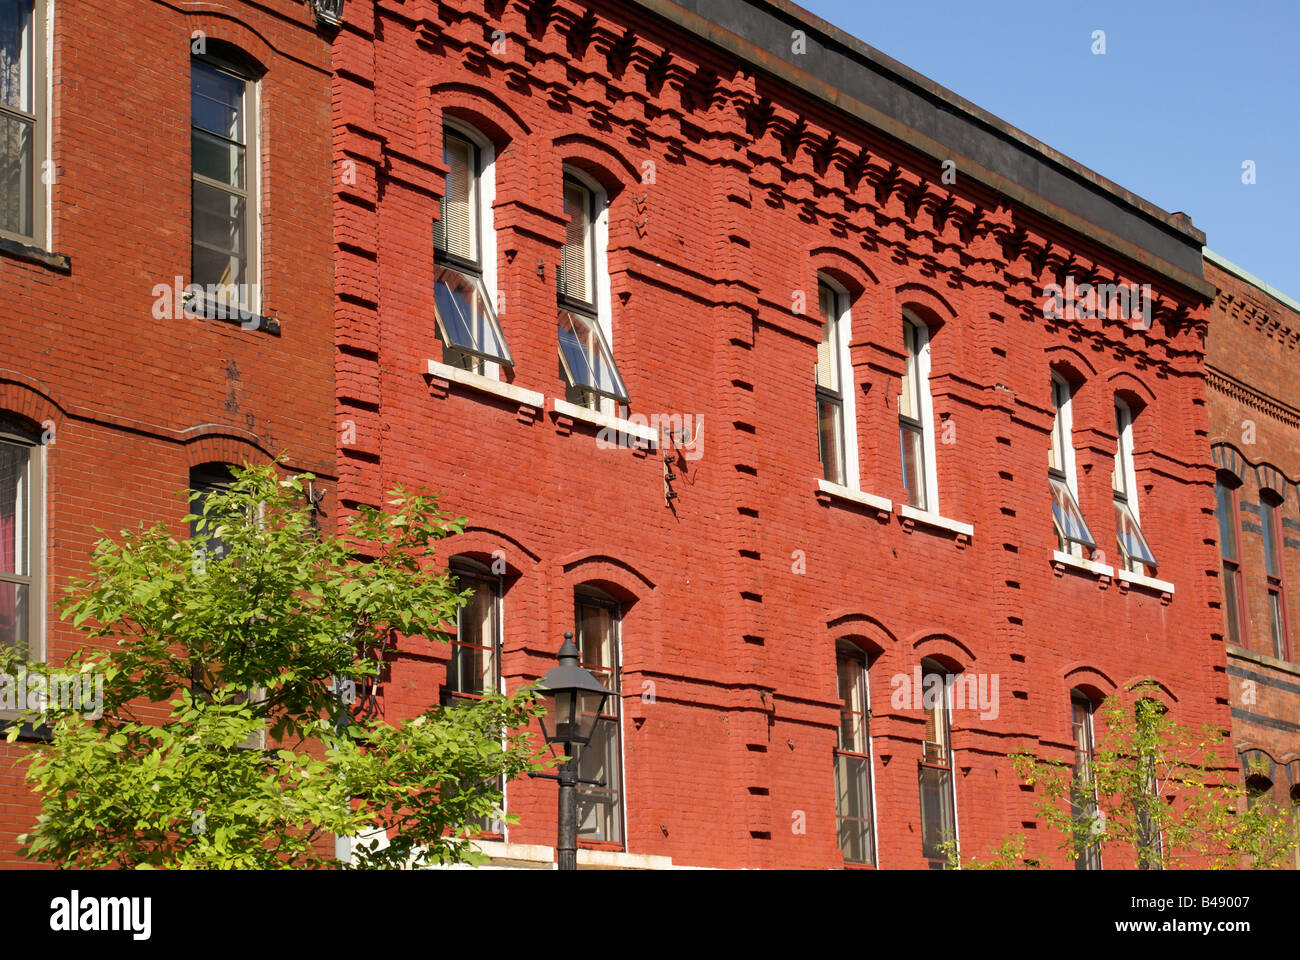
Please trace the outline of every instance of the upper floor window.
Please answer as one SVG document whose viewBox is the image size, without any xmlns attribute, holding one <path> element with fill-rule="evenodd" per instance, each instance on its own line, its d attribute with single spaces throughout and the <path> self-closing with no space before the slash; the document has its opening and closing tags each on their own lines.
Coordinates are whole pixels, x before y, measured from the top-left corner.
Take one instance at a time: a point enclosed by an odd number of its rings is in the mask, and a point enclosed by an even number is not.
<svg viewBox="0 0 1300 960">
<path fill-rule="evenodd" d="M 842 361 L 841 326 L 842 304 L 841 295 L 826 280 L 819 280 L 818 299 L 823 324 L 815 371 L 818 430 L 818 448 L 824 479 L 835 484 L 846 484 L 844 384 L 846 377 Z"/>
<path fill-rule="evenodd" d="M 1075 753 L 1071 790 L 1072 815 L 1076 822 L 1089 828 L 1097 821 L 1098 809 L 1094 771 L 1095 751 L 1094 728 L 1094 704 L 1082 691 L 1076 690 L 1071 693 L 1071 722 Z M 1098 845 L 1083 842 L 1081 837 L 1076 844 L 1076 869 L 1101 869 L 1100 852 Z"/>
<path fill-rule="evenodd" d="M 868 864 L 874 862 L 873 809 L 869 722 L 870 710 L 866 655 L 859 649 L 845 641 L 837 646 L 837 678 L 841 709 L 841 719 L 835 753 L 835 770 L 837 832 L 842 853 L 846 862 Z"/>
<path fill-rule="evenodd" d="M 218 532 L 219 516 L 207 514 L 208 497 L 213 493 L 228 491 L 232 478 L 230 467 L 222 463 L 207 463 L 191 468 L 189 476 L 189 486 L 194 495 L 191 500 L 190 512 L 197 517 L 205 517 L 203 531 L 199 529 L 199 520 L 191 521 L 191 537 L 196 538 L 202 537 L 204 542 L 203 549 L 214 559 L 223 559 L 227 552 L 227 546 Z"/>
<path fill-rule="evenodd" d="M 1054 371 L 1051 378 L 1052 398 L 1055 413 L 1052 428 L 1049 456 L 1049 481 L 1052 497 L 1053 523 L 1060 551 L 1078 557 L 1096 548 L 1096 543 L 1083 517 L 1077 501 L 1077 484 L 1072 436 L 1071 390 L 1067 381 Z"/>
<path fill-rule="evenodd" d="M 1120 565 L 1121 569 L 1140 574 L 1154 573 L 1157 562 L 1140 527 L 1133 452 L 1133 414 L 1129 405 L 1118 397 L 1114 400 L 1118 443 L 1112 478 L 1112 482 Z"/>
<path fill-rule="evenodd" d="M 253 313 L 260 309 L 258 232 L 260 212 L 257 84 L 246 71 L 225 60 L 210 56 L 195 56 L 191 59 L 192 233 L 192 283 L 203 288 L 207 301 Z"/>
<path fill-rule="evenodd" d="M 29 659 L 43 659 L 44 531 L 44 449 L 36 435 L 0 416 L 0 645 L 19 649 Z"/>
<path fill-rule="evenodd" d="M 494 309 L 492 293 L 495 277 L 495 242 L 491 223 L 493 150 L 490 143 L 471 136 L 468 132 L 445 126 L 443 133 L 443 161 L 448 170 L 439 218 L 434 225 L 435 271 L 435 309 L 438 333 L 443 345 L 443 362 L 480 374 L 496 376 L 498 365 L 514 365 Z"/>
<path fill-rule="evenodd" d="M 481 699 L 485 692 L 498 690 L 499 686 L 499 656 L 501 637 L 500 609 L 501 603 L 500 579 L 480 564 L 458 557 L 452 559 L 451 566 L 457 591 L 470 591 L 470 599 L 457 610 L 456 637 L 451 643 L 451 656 L 447 666 L 446 702 Z"/>
<path fill-rule="evenodd" d="M 45 151 L 46 101 L 45 42 L 46 0 L 0 0 L 0 235 L 30 243 L 44 243 L 45 202 L 41 166 Z"/>
<path fill-rule="evenodd" d="M 937 483 L 934 470 L 935 454 L 929 382 L 930 365 L 929 332 L 925 324 L 909 311 L 904 311 L 903 336 L 906 358 L 899 399 L 900 441 L 903 483 L 911 506 L 927 511 L 938 512 Z"/>
<path fill-rule="evenodd" d="M 937 661 L 923 660 L 922 665 L 926 716 L 923 749 L 919 767 L 922 851 L 931 869 L 945 869 L 948 861 L 944 844 L 957 842 L 955 803 L 953 779 L 953 761 L 950 743 L 950 705 L 951 675 Z"/>
<path fill-rule="evenodd" d="M 1260 501 L 1261 527 L 1264 551 L 1267 598 L 1272 646 L 1272 655 L 1285 661 L 1289 654 L 1287 609 L 1286 605 L 1282 557 L 1280 546 L 1283 541 L 1279 513 L 1279 501 L 1271 491 L 1262 490 Z"/>
<path fill-rule="evenodd" d="M 589 744 L 578 749 L 578 775 L 581 780 L 604 782 L 602 787 L 579 783 L 578 789 L 578 840 L 591 843 L 623 844 L 623 808 L 621 738 L 621 709 L 619 649 L 620 607 L 614 599 L 592 588 L 581 588 L 575 595 L 576 642 L 579 649 L 580 662 L 606 689 L 616 692 L 606 702 Z"/>
<path fill-rule="evenodd" d="M 603 288 L 605 271 L 602 267 L 607 224 L 603 191 L 566 169 L 563 187 L 563 211 L 568 220 L 557 278 L 557 330 L 561 378 L 566 382 L 566 400 L 594 409 L 614 410 L 614 404 L 626 404 L 629 400 L 625 386 L 615 364 L 609 344 L 611 334 L 608 297 Z"/>
<path fill-rule="evenodd" d="M 1221 580 L 1224 599 L 1224 610 L 1228 641 L 1243 646 L 1247 635 L 1243 577 L 1240 554 L 1239 483 L 1233 475 L 1220 471 L 1216 477 L 1216 515 L 1218 523 L 1221 564 Z"/>
</svg>

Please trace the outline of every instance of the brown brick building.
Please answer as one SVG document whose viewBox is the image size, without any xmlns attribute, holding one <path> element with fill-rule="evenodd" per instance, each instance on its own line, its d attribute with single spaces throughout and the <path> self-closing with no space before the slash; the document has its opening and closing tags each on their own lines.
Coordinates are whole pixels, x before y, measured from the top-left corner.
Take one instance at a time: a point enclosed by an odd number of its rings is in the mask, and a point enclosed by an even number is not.
<svg viewBox="0 0 1300 960">
<path fill-rule="evenodd" d="M 192 482 L 217 481 L 221 465 L 286 455 L 289 467 L 333 476 L 333 277 L 330 232 L 329 43 L 305 4 L 291 0 L 230 4 L 174 4 L 149 0 L 101 0 L 93 5 L 45 0 L 0 4 L 0 349 L 0 641 L 24 645 L 33 657 L 61 663 L 80 636 L 59 619 L 58 602 L 69 579 L 84 575 L 98 533 L 165 520 L 180 529 L 188 507 L 180 492 Z M 12 761 L 18 745 L 0 747 L 0 862 L 12 862 L 15 835 L 31 827 L 36 809 Z"/>
<path fill-rule="evenodd" d="M 1300 802 L 1300 568 L 1300 320 L 1300 304 L 1207 249 L 1205 274 L 1218 289 L 1211 316 L 1206 362 L 1213 462 L 1216 467 L 1224 631 L 1235 743 L 1248 787 L 1288 807 Z"/>
</svg>

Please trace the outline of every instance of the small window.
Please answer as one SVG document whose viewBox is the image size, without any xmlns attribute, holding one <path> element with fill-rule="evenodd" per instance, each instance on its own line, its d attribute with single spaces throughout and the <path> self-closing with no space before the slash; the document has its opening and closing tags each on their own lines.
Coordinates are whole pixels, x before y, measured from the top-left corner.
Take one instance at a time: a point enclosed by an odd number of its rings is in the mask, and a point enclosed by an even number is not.
<svg viewBox="0 0 1300 960">
<path fill-rule="evenodd" d="M 1051 380 L 1054 415 L 1049 453 L 1049 483 L 1052 499 L 1052 517 L 1059 550 L 1077 557 L 1083 556 L 1096 548 L 1096 543 L 1083 517 L 1076 498 L 1076 475 L 1072 440 L 1071 393 L 1069 385 L 1059 374 L 1053 373 Z"/>
<path fill-rule="evenodd" d="M 485 159 L 490 147 L 482 146 L 454 129 L 443 128 L 444 162 L 448 169 L 439 218 L 434 225 L 435 269 L 435 311 L 438 335 L 443 344 L 443 362 L 482 375 L 495 375 L 495 364 L 513 366 L 513 360 L 500 327 L 486 279 L 495 246 L 485 224 L 492 214 L 485 198 L 489 184 Z"/>
<path fill-rule="evenodd" d="M 898 403 L 902 478 L 910 505 L 922 510 L 937 511 L 937 488 L 934 473 L 929 384 L 928 329 L 915 316 L 905 312 L 902 328 L 906 359 Z"/>
<path fill-rule="evenodd" d="M 1228 640 L 1237 645 L 1245 645 L 1247 633 L 1246 609 L 1243 603 L 1244 594 L 1244 578 L 1241 566 L 1239 536 L 1240 525 L 1239 512 L 1239 480 L 1222 470 L 1216 477 L 1216 515 L 1218 523 L 1221 560 L 1221 581 L 1224 600 L 1224 614 Z"/>
<path fill-rule="evenodd" d="M 938 663 L 926 659 L 922 664 L 923 686 L 926 708 L 924 740 L 919 767 L 922 851 L 931 869 L 945 869 L 948 861 L 943 844 L 957 841 L 952 755 L 950 744 L 949 698 L 951 687 L 951 675 Z"/>
<path fill-rule="evenodd" d="M 28 660 L 41 660 L 44 655 L 43 632 L 44 572 L 44 450 L 35 434 L 0 417 L 0 644 L 21 651 Z"/>
<path fill-rule="evenodd" d="M 1095 750 L 1094 731 L 1094 704 L 1083 692 L 1074 690 L 1071 697 L 1071 721 L 1075 752 L 1075 759 L 1071 789 L 1071 807 L 1074 820 L 1091 828 L 1099 814 L 1094 773 Z M 1098 846 L 1080 841 L 1076 845 L 1075 869 L 1092 870 L 1101 869 L 1100 850 Z"/>
<path fill-rule="evenodd" d="M 564 213 L 568 220 L 557 278 L 557 329 L 560 375 L 566 384 L 566 400 L 593 409 L 602 409 L 602 397 L 610 405 L 629 403 L 626 387 L 617 369 L 609 342 L 608 318 L 601 313 L 609 307 L 597 281 L 602 253 L 597 240 L 602 221 L 599 210 L 603 205 L 602 195 L 572 174 L 566 174 L 563 189 Z"/>
<path fill-rule="evenodd" d="M 623 807 L 621 743 L 621 698 L 617 695 L 620 690 L 619 647 L 620 607 L 612 598 L 593 590 L 583 589 L 575 594 L 576 637 L 581 664 L 602 684 L 616 695 L 609 698 L 597 723 L 590 743 L 578 751 L 578 775 L 581 780 L 604 782 L 602 786 L 579 784 L 577 791 L 578 798 L 579 842 L 588 845 L 623 845 Z"/>
<path fill-rule="evenodd" d="M 844 860 L 849 863 L 872 864 L 874 859 L 872 776 L 870 746 L 870 709 L 866 656 L 861 650 L 849 643 L 841 643 L 837 648 L 837 674 L 841 713 L 838 741 L 834 753 L 835 769 L 837 832 Z"/>
<path fill-rule="evenodd" d="M 824 479 L 834 484 L 844 484 L 846 480 L 844 430 L 844 401 L 842 383 L 844 376 L 840 345 L 841 297 L 835 289 L 823 280 L 819 282 L 819 305 L 823 321 L 822 338 L 819 344 L 815 374 L 818 429 L 818 448 Z"/>
<path fill-rule="evenodd" d="M 233 478 L 229 465 L 218 463 L 208 463 L 190 469 L 189 487 L 196 495 L 191 498 L 190 514 L 206 517 L 205 528 L 201 535 L 198 520 L 191 521 L 191 537 L 196 538 L 203 536 L 206 555 L 219 560 L 225 557 L 228 549 L 216 529 L 220 517 L 207 514 L 208 497 L 213 493 L 228 491 Z"/>
<path fill-rule="evenodd" d="M 195 56 L 191 59 L 192 235 L 192 282 L 203 288 L 207 302 L 254 313 L 260 308 L 259 296 L 258 223 L 259 216 L 257 84 L 246 73 L 222 59 Z"/>
<path fill-rule="evenodd" d="M 1272 656 L 1282 660 L 1289 659 L 1288 621 L 1282 558 L 1280 547 L 1282 540 L 1279 511 L 1279 502 L 1273 492 L 1261 490 L 1260 507 L 1261 525 L 1265 562 L 1265 577 L 1272 649 Z"/>
<path fill-rule="evenodd" d="M 1115 406 L 1118 443 L 1112 479 L 1118 547 L 1121 567 L 1130 572 L 1148 575 L 1154 575 L 1157 563 L 1139 524 L 1135 473 L 1133 460 L 1132 411 L 1125 402 L 1116 397 Z"/>
<path fill-rule="evenodd" d="M 41 167 L 45 152 L 46 130 L 46 94 L 45 27 L 47 15 L 45 0 L 1 0 L 0 5 L 0 235 L 24 242 L 43 245 L 45 241 L 45 191 Z"/>
</svg>

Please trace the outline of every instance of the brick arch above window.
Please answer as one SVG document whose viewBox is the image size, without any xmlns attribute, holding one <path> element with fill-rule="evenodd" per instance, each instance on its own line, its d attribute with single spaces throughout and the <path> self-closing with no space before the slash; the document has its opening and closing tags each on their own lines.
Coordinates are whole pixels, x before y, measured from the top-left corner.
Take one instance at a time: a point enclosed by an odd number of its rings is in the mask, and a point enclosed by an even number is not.
<svg viewBox="0 0 1300 960">
<path fill-rule="evenodd" d="M 958 673 L 977 665 L 978 658 L 972 649 L 948 634 L 930 629 L 915 632 L 903 640 L 904 646 L 912 648 L 912 658 L 918 662 L 923 659 L 934 660 L 950 672 Z"/>
<path fill-rule="evenodd" d="M 1099 669 L 1086 662 L 1077 661 L 1068 665 L 1062 673 L 1063 692 L 1067 698 L 1075 689 L 1083 692 L 1094 704 L 1098 704 L 1113 694 L 1118 687 L 1112 678 Z"/>
<path fill-rule="evenodd" d="M 274 459 L 275 453 L 266 447 L 257 435 L 239 428 L 222 425 L 205 424 L 189 428 L 181 433 L 180 438 L 184 448 L 185 462 L 188 467 L 195 467 L 206 463 L 219 462 L 240 465 L 246 462 L 259 463 Z"/>
<path fill-rule="evenodd" d="M 562 167 L 567 167 L 585 174 L 599 185 L 612 203 L 626 186 L 640 182 L 642 177 L 641 168 L 621 152 L 603 141 L 589 135 L 571 133 L 557 136 L 551 146 L 554 158 L 560 162 L 554 165 L 554 173 L 558 178 Z M 558 185 L 552 195 L 559 196 Z"/>
<path fill-rule="evenodd" d="M 446 540 L 442 553 L 468 556 L 490 567 L 496 562 L 498 567 L 504 564 L 505 572 L 499 575 L 515 578 L 531 571 L 540 563 L 540 553 L 526 541 L 506 532 L 492 528 L 470 525 L 461 533 Z"/>
<path fill-rule="evenodd" d="M 601 553 L 577 552 L 557 560 L 564 574 L 566 584 L 570 586 L 588 583 L 608 593 L 621 603 L 635 603 L 655 592 L 656 586 L 653 580 L 630 562 Z"/>
<path fill-rule="evenodd" d="M 185 22 L 190 32 L 190 49 L 196 55 L 216 56 L 231 59 L 257 77 L 269 73 L 269 66 L 278 54 L 274 46 L 259 33 L 231 16 L 206 12 L 186 15 Z M 195 49 L 196 32 L 202 33 L 207 49 L 200 51 Z"/>
<path fill-rule="evenodd" d="M 446 120 L 458 121 L 479 130 L 499 152 L 512 143 L 523 141 L 533 133 L 526 120 L 490 89 L 454 82 L 441 83 L 428 81 L 429 96 L 423 115 L 424 127 L 422 139 L 432 154 L 435 139 L 440 140 L 440 130 Z"/>
<path fill-rule="evenodd" d="M 856 300 L 880 284 L 875 272 L 862 260 L 851 252 L 836 247 L 820 246 L 810 251 L 808 284 L 813 284 L 821 276 L 827 277 L 842 288 L 852 300 Z"/>
<path fill-rule="evenodd" d="M 56 436 L 68 414 L 44 383 L 16 371 L 0 370 L 0 410 L 25 419 L 39 425 L 52 425 Z"/>
<path fill-rule="evenodd" d="M 1152 699 L 1161 703 L 1167 710 L 1171 710 L 1179 702 L 1179 698 L 1174 694 L 1169 686 L 1157 678 L 1149 676 L 1131 677 L 1119 686 L 1129 698 L 1135 701 L 1142 699 Z M 1149 685 L 1154 682 L 1154 686 Z"/>
<path fill-rule="evenodd" d="M 864 650 L 871 658 L 897 647 L 899 642 L 897 636 L 876 619 L 868 614 L 849 608 L 839 608 L 828 613 L 826 620 L 826 639 L 832 643 L 847 640 Z"/>
<path fill-rule="evenodd" d="M 1131 407 L 1135 416 L 1143 409 L 1156 401 L 1157 395 L 1143 379 L 1129 369 L 1111 368 L 1099 378 L 1108 384 L 1111 391 Z"/>
<path fill-rule="evenodd" d="M 1050 368 L 1065 377 L 1073 390 L 1097 377 L 1096 368 L 1083 353 L 1071 346 L 1063 344 L 1056 344 L 1046 348 L 1045 353 Z"/>
</svg>

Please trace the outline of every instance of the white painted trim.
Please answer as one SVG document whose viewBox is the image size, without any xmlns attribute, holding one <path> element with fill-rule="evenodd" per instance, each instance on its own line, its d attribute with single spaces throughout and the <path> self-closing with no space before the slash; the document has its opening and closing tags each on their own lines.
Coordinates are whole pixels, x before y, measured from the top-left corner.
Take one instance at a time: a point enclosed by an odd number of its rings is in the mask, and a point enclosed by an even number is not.
<svg viewBox="0 0 1300 960">
<path fill-rule="evenodd" d="M 658 430 L 651 427 L 574 404 L 559 398 L 550 398 L 550 409 L 557 414 L 631 436 L 656 445 L 660 440 Z"/>
<path fill-rule="evenodd" d="M 1115 577 L 1115 571 L 1113 567 L 1099 562 L 1071 555 L 1057 550 L 1053 550 L 1053 561 L 1100 576 Z"/>
<path fill-rule="evenodd" d="M 541 393 L 529 390 L 483 375 L 452 366 L 430 359 L 427 363 L 427 374 L 476 390 L 509 399 L 523 405 L 532 407 L 540 411 L 544 406 L 546 397 Z"/>
<path fill-rule="evenodd" d="M 915 522 L 961 534 L 973 539 L 974 525 L 946 518 L 933 511 L 923 511 L 906 504 L 898 504 L 901 515 Z"/>
<path fill-rule="evenodd" d="M 1175 593 L 1175 585 L 1167 581 L 1147 577 L 1143 575 L 1120 569 L 1114 577 L 1118 580 L 1159 592 L 1171 594 Z"/>
<path fill-rule="evenodd" d="M 890 499 L 824 480 L 818 478 L 818 490 L 831 496 L 870 507 L 885 513 L 890 513 L 893 509 L 893 503 Z"/>
</svg>

